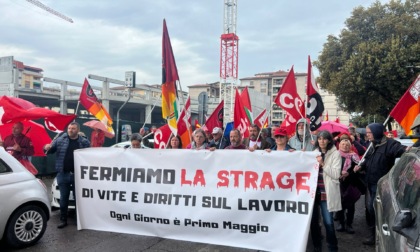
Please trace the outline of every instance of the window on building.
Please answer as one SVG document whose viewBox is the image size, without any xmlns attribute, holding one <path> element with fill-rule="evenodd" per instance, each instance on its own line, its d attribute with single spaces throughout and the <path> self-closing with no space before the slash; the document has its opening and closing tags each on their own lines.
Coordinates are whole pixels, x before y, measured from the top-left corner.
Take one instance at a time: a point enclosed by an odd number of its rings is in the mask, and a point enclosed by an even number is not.
<svg viewBox="0 0 420 252">
<path fill-rule="evenodd" d="M 41 83 L 35 82 L 33 84 L 33 89 L 41 89 Z"/>
<path fill-rule="evenodd" d="M 265 88 L 263 89 L 261 89 L 260 92 L 265 94 L 267 91 Z"/>
<path fill-rule="evenodd" d="M 30 81 L 25 81 L 25 88 L 30 88 Z"/>
<path fill-rule="evenodd" d="M 254 81 L 250 81 L 250 86 L 254 86 Z"/>
</svg>

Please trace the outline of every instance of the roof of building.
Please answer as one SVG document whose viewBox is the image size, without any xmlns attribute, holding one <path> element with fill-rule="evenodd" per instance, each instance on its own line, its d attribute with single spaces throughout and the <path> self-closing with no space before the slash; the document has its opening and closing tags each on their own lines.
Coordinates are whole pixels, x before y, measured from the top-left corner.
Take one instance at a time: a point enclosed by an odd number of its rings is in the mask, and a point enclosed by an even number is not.
<svg viewBox="0 0 420 252">
<path fill-rule="evenodd" d="M 287 77 L 289 71 L 280 70 L 275 72 L 270 72 L 256 73 L 254 77 L 250 77 L 240 78 L 240 80 L 265 79 L 277 77 Z M 295 76 L 307 76 L 307 73 L 301 73 L 295 72 Z"/>
<path fill-rule="evenodd" d="M 26 65 L 24 65 L 24 63 L 20 61 L 14 60 L 14 63 L 17 69 L 22 70 L 26 69 L 27 70 L 35 72 L 43 72 L 43 69 L 39 68 Z"/>
</svg>

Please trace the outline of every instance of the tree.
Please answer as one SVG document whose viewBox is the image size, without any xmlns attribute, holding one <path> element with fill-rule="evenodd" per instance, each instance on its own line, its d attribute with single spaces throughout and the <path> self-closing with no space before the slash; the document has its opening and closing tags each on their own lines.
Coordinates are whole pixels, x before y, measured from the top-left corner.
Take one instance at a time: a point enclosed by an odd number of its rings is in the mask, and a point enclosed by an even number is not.
<svg viewBox="0 0 420 252">
<path fill-rule="evenodd" d="M 338 99 L 340 108 L 348 112 L 356 112 L 364 114 L 376 114 L 386 118 L 395 105 L 419 73 L 409 67 L 420 63 L 420 0 L 408 0 L 404 2 L 393 0 L 383 6 L 378 0 L 368 8 L 358 7 L 353 10 L 351 17 L 346 20 L 346 26 L 337 37 L 329 35 L 318 60 L 313 63 L 320 70 L 320 76 L 318 82 L 322 88 L 336 95 Z"/>
</svg>

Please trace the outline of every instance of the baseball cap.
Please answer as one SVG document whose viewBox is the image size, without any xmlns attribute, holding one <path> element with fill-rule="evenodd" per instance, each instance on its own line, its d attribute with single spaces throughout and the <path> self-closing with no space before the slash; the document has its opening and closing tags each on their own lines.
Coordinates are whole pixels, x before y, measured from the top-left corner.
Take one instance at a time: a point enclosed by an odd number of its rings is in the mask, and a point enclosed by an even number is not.
<svg viewBox="0 0 420 252">
<path fill-rule="evenodd" d="M 274 136 L 287 136 L 287 131 L 283 128 L 277 128 L 274 133 Z"/>
<path fill-rule="evenodd" d="M 221 128 L 217 127 L 214 127 L 212 131 L 212 134 L 215 134 L 222 133 L 222 132 Z"/>
</svg>

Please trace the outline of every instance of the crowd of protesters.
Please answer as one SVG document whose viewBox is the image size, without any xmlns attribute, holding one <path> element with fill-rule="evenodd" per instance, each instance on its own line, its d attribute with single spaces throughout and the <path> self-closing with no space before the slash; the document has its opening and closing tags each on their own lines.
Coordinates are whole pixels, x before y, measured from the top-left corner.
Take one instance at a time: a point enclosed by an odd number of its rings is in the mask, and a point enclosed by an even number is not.
<svg viewBox="0 0 420 252">
<path fill-rule="evenodd" d="M 335 232 L 345 232 L 349 234 L 354 234 L 353 221 L 356 209 L 355 205 L 362 195 L 366 195 L 367 199 L 366 210 L 366 217 L 371 234 L 363 243 L 367 245 L 374 245 L 374 226 L 375 222 L 373 208 L 373 200 L 379 178 L 386 174 L 394 164 L 395 158 L 400 157 L 407 149 L 397 141 L 391 135 L 386 133 L 384 127 L 379 123 L 369 124 L 366 128 L 366 138 L 359 135 L 353 126 L 349 127 L 347 132 L 331 132 L 325 131 L 311 132 L 307 120 L 301 118 L 296 125 L 295 132 L 290 133 L 284 128 L 275 125 L 270 129 L 261 129 L 256 125 L 250 125 L 249 130 L 249 136 L 245 138 L 240 130 L 232 129 L 229 133 L 229 137 L 225 137 L 225 131 L 217 126 L 210 131 L 199 128 L 194 131 L 191 136 L 191 143 L 185 148 L 192 150 L 208 150 L 213 151 L 223 149 L 231 150 L 238 149 L 253 151 L 257 150 L 274 151 L 318 151 L 320 154 L 317 159 L 319 166 L 318 180 L 311 223 L 311 235 L 315 251 L 322 251 L 322 241 L 323 237 L 320 223 L 323 223 L 328 251 L 338 251 L 338 240 Z M 171 136 L 167 149 L 182 149 L 182 144 L 180 136 Z"/>
<path fill-rule="evenodd" d="M 366 128 L 366 138 L 361 137 L 356 131 L 354 127 L 349 127 L 348 132 L 335 132 L 331 133 L 327 131 L 310 132 L 308 120 L 302 119 L 297 122 L 295 131 L 291 133 L 284 128 L 274 125 L 269 129 L 261 129 L 256 125 L 251 125 L 248 129 L 249 134 L 244 139 L 243 134 L 239 129 L 232 129 L 226 138 L 223 128 L 215 127 L 210 131 L 200 128 L 191 133 L 191 143 L 187 145 L 185 149 L 214 151 L 223 149 L 232 150 L 236 149 L 253 151 L 257 150 L 274 151 L 315 151 L 319 152 L 317 159 L 319 170 L 313 212 L 310 228 L 314 251 L 322 251 L 322 241 L 323 237 L 320 223 L 323 223 L 328 251 L 338 251 L 338 242 L 335 231 L 355 234 L 353 223 L 356 203 L 362 195 L 366 195 L 367 223 L 371 232 L 363 244 L 374 245 L 375 241 L 375 217 L 373 209 L 373 200 L 375 195 L 378 180 L 390 170 L 396 158 L 400 157 L 408 148 L 397 142 L 392 134 L 387 134 L 383 125 L 377 123 L 369 124 Z M 68 199 L 70 190 L 73 186 L 73 157 L 69 154 L 76 149 L 89 147 L 89 141 L 85 138 L 79 137 L 80 127 L 77 123 L 70 123 L 67 132 L 43 148 L 48 154 L 56 151 L 58 160 L 56 166 L 60 191 L 63 197 L 60 206 L 61 214 L 59 228 L 67 226 L 67 217 Z M 130 136 L 131 148 L 153 147 L 150 142 L 156 129 L 149 132 L 149 128 L 145 127 L 138 132 Z M 183 149 L 181 137 L 172 134 L 167 144 L 167 149 Z M 15 140 L 8 148 L 7 137 L 4 142 L 0 141 L 0 145 L 17 153 L 23 153 L 23 140 L 18 147 Z M 18 123 L 14 129 L 13 134 L 22 132 L 22 125 Z"/>
</svg>

